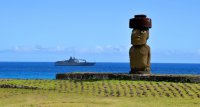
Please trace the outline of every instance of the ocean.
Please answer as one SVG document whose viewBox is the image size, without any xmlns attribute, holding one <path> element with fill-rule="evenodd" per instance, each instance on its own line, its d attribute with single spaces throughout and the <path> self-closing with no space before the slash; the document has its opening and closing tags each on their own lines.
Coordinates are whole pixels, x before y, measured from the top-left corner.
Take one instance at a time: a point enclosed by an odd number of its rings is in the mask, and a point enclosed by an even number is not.
<svg viewBox="0 0 200 107">
<path fill-rule="evenodd" d="M 130 68 L 129 63 L 96 63 L 95 66 L 55 66 L 53 62 L 0 62 L 0 78 L 17 79 L 55 79 L 55 75 L 58 73 L 77 72 L 100 72 L 119 73 L 129 73 Z M 154 74 L 183 74 L 196 75 L 200 75 L 200 64 L 196 64 L 168 63 L 152 63 L 151 66 L 151 73 Z"/>
</svg>

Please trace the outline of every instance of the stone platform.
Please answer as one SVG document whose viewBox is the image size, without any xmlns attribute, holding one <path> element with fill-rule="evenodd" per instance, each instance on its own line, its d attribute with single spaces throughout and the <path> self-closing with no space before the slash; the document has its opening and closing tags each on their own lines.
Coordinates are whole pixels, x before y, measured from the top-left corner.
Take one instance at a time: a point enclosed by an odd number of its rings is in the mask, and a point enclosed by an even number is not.
<svg viewBox="0 0 200 107">
<path fill-rule="evenodd" d="M 114 73 L 102 73 L 86 72 L 82 72 L 78 73 L 70 73 L 60 74 L 56 74 L 56 79 L 63 80 L 61 79 L 70 80 L 137 80 L 154 81 L 159 81 L 176 82 L 187 82 L 196 83 L 200 83 L 200 75 L 157 75 L 153 74 L 149 75 L 141 74 L 130 74 Z"/>
</svg>

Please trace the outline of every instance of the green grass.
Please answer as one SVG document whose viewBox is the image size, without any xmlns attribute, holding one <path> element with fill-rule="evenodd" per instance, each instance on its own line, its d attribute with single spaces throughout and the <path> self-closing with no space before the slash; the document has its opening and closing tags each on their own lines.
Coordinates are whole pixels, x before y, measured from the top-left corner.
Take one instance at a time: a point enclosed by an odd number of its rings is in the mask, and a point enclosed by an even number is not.
<svg viewBox="0 0 200 107">
<path fill-rule="evenodd" d="M 0 85 L 5 84 L 10 86 L 10 88 L 0 88 L 0 107 L 128 107 L 132 106 L 137 107 L 145 107 L 149 106 L 156 107 L 189 107 L 187 106 L 194 107 L 199 107 L 200 103 L 200 84 L 196 83 L 184 83 L 162 82 L 136 81 L 109 80 L 93 81 L 81 81 L 59 80 L 0 80 Z M 32 89 L 32 87 L 37 87 L 37 89 Z"/>
</svg>

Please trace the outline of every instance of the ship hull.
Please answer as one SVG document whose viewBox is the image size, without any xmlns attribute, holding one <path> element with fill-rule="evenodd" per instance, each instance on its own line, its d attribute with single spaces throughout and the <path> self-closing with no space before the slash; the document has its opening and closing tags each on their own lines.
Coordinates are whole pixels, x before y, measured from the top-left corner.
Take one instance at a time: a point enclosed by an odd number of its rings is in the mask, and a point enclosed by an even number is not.
<svg viewBox="0 0 200 107">
<path fill-rule="evenodd" d="M 73 63 L 59 62 L 55 62 L 55 66 L 92 66 L 96 64 L 96 63 L 91 62 L 83 63 Z"/>
</svg>

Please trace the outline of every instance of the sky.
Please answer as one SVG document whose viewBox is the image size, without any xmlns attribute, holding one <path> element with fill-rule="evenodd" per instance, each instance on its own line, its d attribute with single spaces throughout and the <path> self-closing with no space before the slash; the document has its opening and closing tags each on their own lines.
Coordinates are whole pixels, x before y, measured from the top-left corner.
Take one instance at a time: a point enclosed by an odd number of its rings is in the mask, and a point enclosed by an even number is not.
<svg viewBox="0 0 200 107">
<path fill-rule="evenodd" d="M 150 30 L 150 36 L 147 43 L 151 48 L 151 63 L 200 63 L 200 36 L 199 32 L 200 24 L 200 16 L 199 12 L 200 8 L 200 0 L 0 0 L 0 62 L 8 61 L 23 62 L 52 62 L 69 58 L 69 56 L 73 56 L 90 61 L 101 62 L 129 62 L 129 55 L 128 53 L 131 46 L 131 33 L 132 29 L 129 28 L 129 19 L 134 17 L 137 14 L 145 14 L 152 19 L 152 27 Z"/>
</svg>

